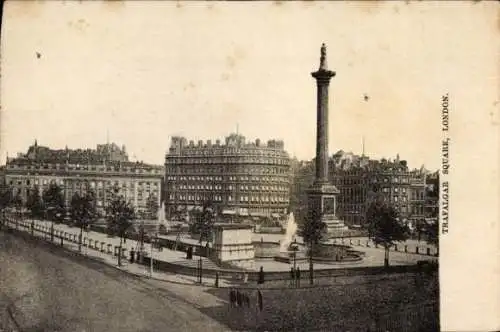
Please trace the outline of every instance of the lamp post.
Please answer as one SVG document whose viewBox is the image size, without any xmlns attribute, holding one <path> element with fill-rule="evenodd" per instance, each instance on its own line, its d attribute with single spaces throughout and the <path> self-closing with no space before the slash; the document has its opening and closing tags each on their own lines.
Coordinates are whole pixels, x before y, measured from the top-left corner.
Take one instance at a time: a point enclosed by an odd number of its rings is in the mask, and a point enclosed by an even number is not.
<svg viewBox="0 0 500 332">
<path fill-rule="evenodd" d="M 157 240 L 157 233 L 155 233 L 155 237 L 151 239 L 150 259 L 150 277 L 153 278 L 153 247 Z"/>
<path fill-rule="evenodd" d="M 313 265 L 313 258 L 312 260 L 313 252 L 313 243 L 312 239 L 310 243 L 309 254 L 309 279 L 310 285 L 313 285 L 314 276 L 313 273 L 314 272 Z"/>
<path fill-rule="evenodd" d="M 293 253 L 293 267 L 294 275 L 293 273 L 294 279 L 294 285 L 296 288 L 297 284 L 297 280 L 296 257 L 298 249 L 298 246 L 295 238 L 290 247 Z"/>
<path fill-rule="evenodd" d="M 52 212 L 51 216 L 51 220 L 50 237 L 52 243 L 54 240 L 54 216 Z M 50 207 L 48 208 L 52 210 Z"/>
</svg>

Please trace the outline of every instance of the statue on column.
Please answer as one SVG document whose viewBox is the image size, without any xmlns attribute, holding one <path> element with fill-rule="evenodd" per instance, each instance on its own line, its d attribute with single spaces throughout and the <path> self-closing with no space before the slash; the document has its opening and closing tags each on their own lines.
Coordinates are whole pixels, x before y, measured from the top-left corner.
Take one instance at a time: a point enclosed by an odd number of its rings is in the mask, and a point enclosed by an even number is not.
<svg viewBox="0 0 500 332">
<path fill-rule="evenodd" d="M 321 49 L 320 66 L 319 70 L 327 70 L 327 64 L 326 51 L 326 47 L 325 43 L 323 43 Z"/>
</svg>

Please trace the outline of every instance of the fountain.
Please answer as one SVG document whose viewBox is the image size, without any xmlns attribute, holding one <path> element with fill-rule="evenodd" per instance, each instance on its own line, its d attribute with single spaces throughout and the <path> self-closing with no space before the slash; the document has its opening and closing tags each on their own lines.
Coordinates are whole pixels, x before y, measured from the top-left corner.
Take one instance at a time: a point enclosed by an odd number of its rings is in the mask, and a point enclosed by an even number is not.
<svg viewBox="0 0 500 332">
<path fill-rule="evenodd" d="M 159 231 L 162 226 L 165 228 L 165 231 L 168 231 L 168 224 L 166 220 L 164 203 L 162 200 L 160 208 L 158 211 L 158 226 L 157 230 Z"/>
<path fill-rule="evenodd" d="M 303 261 L 306 259 L 305 255 L 304 248 L 297 243 L 295 238 L 297 231 L 298 227 L 295 221 L 293 213 L 290 213 L 288 219 L 286 227 L 286 231 L 283 239 L 280 243 L 279 254 L 273 258 L 276 259 L 274 260 L 286 263 L 290 263 L 294 260 L 297 261 Z"/>
<path fill-rule="evenodd" d="M 293 213 L 290 213 L 288 219 L 286 227 L 286 231 L 284 239 L 280 242 L 280 252 L 289 252 L 289 247 L 293 240 L 296 234 L 297 230 L 297 225 L 295 221 Z"/>
<path fill-rule="evenodd" d="M 287 221 L 285 234 L 282 240 L 278 242 L 265 241 L 262 237 L 260 241 L 254 241 L 255 255 L 256 259 L 271 259 L 277 262 L 286 264 L 303 263 L 309 261 L 307 246 L 297 241 L 296 237 L 298 228 L 293 213 L 290 214 Z M 316 250 L 314 256 L 312 257 L 313 261 L 324 264 L 334 264 L 344 262 L 351 262 L 361 260 L 361 256 L 355 252 L 348 246 L 322 242 L 315 246 Z"/>
</svg>

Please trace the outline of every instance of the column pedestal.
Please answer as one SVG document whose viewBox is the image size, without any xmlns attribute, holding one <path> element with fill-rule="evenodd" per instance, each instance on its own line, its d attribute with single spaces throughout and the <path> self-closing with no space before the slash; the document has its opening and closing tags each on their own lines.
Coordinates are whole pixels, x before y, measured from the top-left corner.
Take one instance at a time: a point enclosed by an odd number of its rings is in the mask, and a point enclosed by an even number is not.
<svg viewBox="0 0 500 332">
<path fill-rule="evenodd" d="M 343 231 L 348 229 L 344 222 L 337 217 L 336 212 L 337 204 L 336 200 L 339 193 L 338 189 L 333 185 L 326 183 L 315 183 L 307 190 L 308 200 L 308 207 L 309 211 L 316 211 L 320 212 L 322 222 L 326 224 L 327 237 L 341 236 Z"/>
</svg>

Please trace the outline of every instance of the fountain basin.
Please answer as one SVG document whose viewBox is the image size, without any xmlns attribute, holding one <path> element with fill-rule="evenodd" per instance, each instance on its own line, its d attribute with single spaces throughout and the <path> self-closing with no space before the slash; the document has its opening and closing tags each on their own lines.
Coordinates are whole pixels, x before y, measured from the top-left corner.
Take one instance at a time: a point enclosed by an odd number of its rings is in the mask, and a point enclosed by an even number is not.
<svg viewBox="0 0 500 332">
<path fill-rule="evenodd" d="M 280 244 L 279 242 L 270 242 L 254 241 L 253 244 L 254 246 L 255 258 L 272 258 L 279 252 Z"/>
<path fill-rule="evenodd" d="M 284 252 L 286 253 L 281 253 L 273 257 L 275 261 L 283 263 L 292 264 L 294 261 L 294 257 L 293 252 L 287 252 L 289 253 Z M 295 261 L 296 263 L 300 263 L 308 261 L 308 257 L 306 256 L 304 252 L 297 252 L 295 257 Z"/>
</svg>

